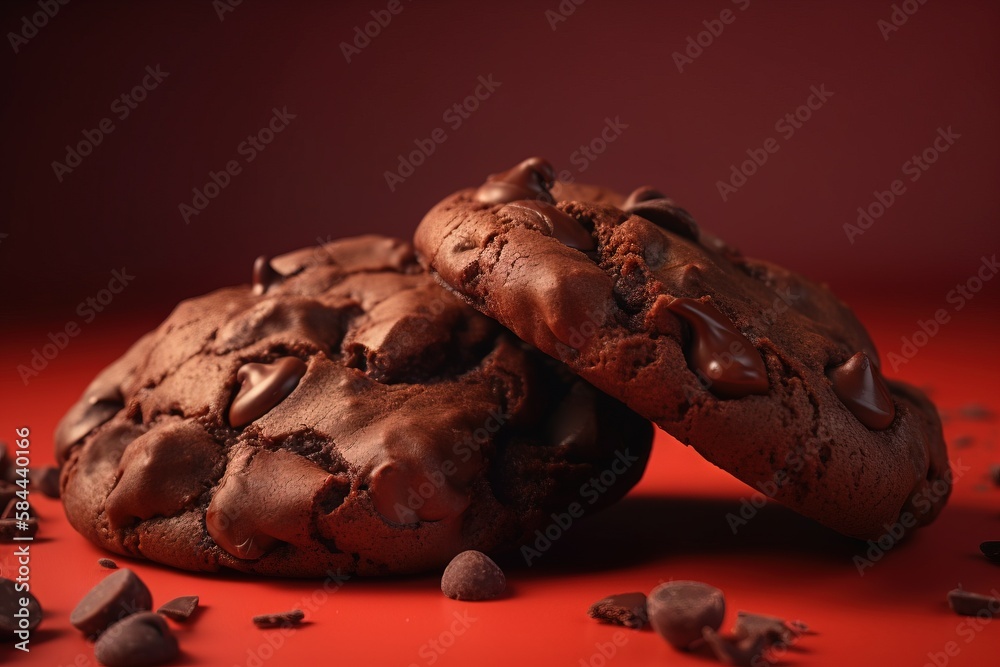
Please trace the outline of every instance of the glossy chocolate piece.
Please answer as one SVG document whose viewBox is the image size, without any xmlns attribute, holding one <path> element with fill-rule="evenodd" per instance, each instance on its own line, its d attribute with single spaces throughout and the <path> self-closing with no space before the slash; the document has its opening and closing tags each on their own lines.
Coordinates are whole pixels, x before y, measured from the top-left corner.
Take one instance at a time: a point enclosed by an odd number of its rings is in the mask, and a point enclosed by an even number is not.
<svg viewBox="0 0 1000 667">
<path fill-rule="evenodd" d="M 668 198 L 665 194 L 651 186 L 641 186 L 631 192 L 627 197 L 622 205 L 622 210 L 628 210 L 637 204 L 651 200 Z"/>
<path fill-rule="evenodd" d="M 515 208 L 529 211 L 540 219 L 551 235 L 565 245 L 583 251 L 589 251 L 595 249 L 594 239 L 586 229 L 575 219 L 551 204 L 534 200 L 519 200 L 509 204 L 505 209 Z"/>
<path fill-rule="evenodd" d="M 588 611 L 590 617 L 604 622 L 636 629 L 642 628 L 648 623 L 647 600 L 645 594 L 638 592 L 633 592 L 609 596 L 592 604 Z"/>
<path fill-rule="evenodd" d="M 108 575 L 85 595 L 70 614 L 70 623 L 86 635 L 97 635 L 122 618 L 138 612 L 151 610 L 152 598 L 150 591 L 134 572 L 126 568 Z"/>
<path fill-rule="evenodd" d="M 971 592 L 958 588 L 949 592 L 947 596 L 948 604 L 956 614 L 966 616 L 995 617 L 1000 616 L 1000 599 L 994 597 Z"/>
<path fill-rule="evenodd" d="M 721 625 L 725 614 L 725 598 L 720 589 L 701 582 L 693 581 L 671 581 L 658 586 L 648 595 L 647 606 L 649 621 L 654 630 L 676 649 L 687 650 L 703 640 L 703 629 L 708 628 L 716 632 Z"/>
<path fill-rule="evenodd" d="M 833 385 L 834 391 L 847 408 L 868 428 L 879 430 L 887 428 L 893 421 L 895 414 L 895 408 L 891 395 L 882 378 L 880 373 L 864 352 L 858 352 L 842 365 L 828 369 L 827 374 Z"/>
<path fill-rule="evenodd" d="M 640 216 L 666 230 L 697 242 L 700 238 L 700 230 L 694 218 L 684 209 L 676 205 L 672 200 L 665 198 L 653 199 L 637 203 L 625 209 L 629 213 Z"/>
<path fill-rule="evenodd" d="M 289 627 L 300 624 L 304 619 L 304 612 L 298 609 L 293 609 L 289 611 L 272 614 L 263 614 L 252 617 L 252 622 L 256 627 L 264 629 L 270 628 Z"/>
<path fill-rule="evenodd" d="M 144 612 L 131 615 L 117 622 L 98 638 L 94 646 L 94 653 L 99 663 L 108 667 L 150 667 L 171 662 L 179 655 L 179 646 L 177 641 L 165 620 L 159 614 Z"/>
<path fill-rule="evenodd" d="M 980 544 L 980 548 L 983 554 L 991 561 L 996 563 L 1000 563 L 1000 540 L 995 540 L 993 541 L 985 541 Z"/>
<path fill-rule="evenodd" d="M 229 415 L 230 424 L 237 429 L 259 418 L 275 407 L 293 391 L 307 371 L 307 365 L 302 360 L 295 357 L 284 357 L 270 364 L 256 363 L 249 363 L 242 366 L 237 373 L 237 380 L 241 383 L 241 387 L 230 408 Z"/>
<path fill-rule="evenodd" d="M 550 190 L 555 181 L 555 171 L 549 162 L 539 157 L 533 157 L 525 160 L 507 171 L 489 176 L 485 184 L 479 187 L 474 196 L 477 201 L 487 203 L 505 203 L 527 199 L 550 203 L 555 203 Z"/>
<path fill-rule="evenodd" d="M 502 594 L 506 587 L 505 575 L 493 560 L 481 552 L 473 550 L 467 550 L 455 556 L 446 568 L 442 576 L 441 588 L 444 595 L 455 600 L 477 601 L 492 599 Z"/>
<path fill-rule="evenodd" d="M 444 483 L 435 483 L 429 473 L 436 467 L 429 460 L 425 466 L 419 467 L 404 460 L 383 465 L 373 472 L 369 484 L 369 493 L 374 507 L 379 514 L 392 523 L 407 524 L 423 521 L 437 521 L 461 515 L 471 502 L 471 494 L 454 487 L 454 478 L 445 479 Z M 414 508 L 412 500 L 414 493 L 426 488 L 434 490 Z"/>
<path fill-rule="evenodd" d="M 124 400 L 118 386 L 99 386 L 90 388 L 85 394 L 70 410 L 60 423 L 54 437 L 57 459 L 62 462 L 68 455 L 70 448 L 79 442 L 95 429 L 108 421 L 124 408 Z"/>
<path fill-rule="evenodd" d="M 107 498 L 106 511 L 110 526 L 120 528 L 138 520 L 145 520 L 155 516 L 173 516 L 198 497 L 211 484 L 213 470 L 225 460 L 222 450 L 201 426 L 193 422 L 180 422 L 149 431 L 130 443 L 125 450 L 119 463 L 118 483 Z"/>
<path fill-rule="evenodd" d="M 738 398 L 753 394 L 766 394 L 769 390 L 767 370 L 759 353 L 745 336 L 720 312 L 711 304 L 688 298 L 676 298 L 666 307 L 689 324 L 692 335 L 686 349 L 686 354 L 689 366 L 699 374 L 711 392 L 721 398 Z"/>
<path fill-rule="evenodd" d="M 266 255 L 257 256 L 253 266 L 252 277 L 252 292 L 256 295 L 264 295 L 270 287 L 281 282 L 283 276 L 274 269 Z"/>
</svg>

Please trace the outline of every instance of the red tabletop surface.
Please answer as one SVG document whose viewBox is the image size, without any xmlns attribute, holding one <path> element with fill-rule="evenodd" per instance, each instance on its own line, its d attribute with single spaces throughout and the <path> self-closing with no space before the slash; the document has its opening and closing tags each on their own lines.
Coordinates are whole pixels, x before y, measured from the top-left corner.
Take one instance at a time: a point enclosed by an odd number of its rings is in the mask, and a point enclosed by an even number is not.
<svg viewBox="0 0 1000 667">
<path fill-rule="evenodd" d="M 193 574 L 103 552 L 70 529 L 58 503 L 35 492 L 31 496 L 40 517 L 40 532 L 30 548 L 31 588 L 46 610 L 43 623 L 32 635 L 29 655 L 3 645 L 0 659 L 17 663 L 60 666 L 96 665 L 92 645 L 67 622 L 75 603 L 107 573 L 97 559 L 107 555 L 138 573 L 152 591 L 155 605 L 180 595 L 200 595 L 202 608 L 188 624 L 172 623 L 184 653 L 177 664 L 270 666 L 315 664 L 430 665 L 712 665 L 706 654 L 679 655 L 652 631 L 635 631 L 594 622 L 585 613 L 591 603 L 609 594 L 649 590 L 668 579 L 699 579 L 723 589 L 727 602 L 726 630 L 740 609 L 803 620 L 814 630 L 777 658 L 782 665 L 996 665 L 1000 651 L 1000 624 L 955 616 L 946 605 L 946 592 L 958 586 L 983 593 L 1000 590 L 1000 568 L 979 554 L 980 541 L 1000 538 L 1000 488 L 989 480 L 989 466 L 1000 461 L 997 420 L 968 406 L 998 410 L 996 309 L 985 297 L 970 303 L 893 375 L 928 389 L 943 413 L 956 480 L 952 500 L 936 522 L 874 560 L 864 544 L 845 539 L 771 502 L 763 506 L 733 534 L 726 516 L 740 513 L 742 501 L 761 505 L 754 491 L 660 432 L 644 479 L 625 500 L 597 516 L 574 523 L 531 565 L 504 561 L 510 592 L 506 598 L 485 603 L 456 602 L 441 595 L 438 576 L 337 581 L 261 579 L 229 574 Z M 92 376 L 162 315 L 157 313 L 130 319 L 97 321 L 26 388 L 4 385 L 3 438 L 13 442 L 15 427 L 30 426 L 32 464 L 52 463 L 52 429 Z M 886 357 L 938 307 L 932 295 L 918 303 L 855 303 Z M 3 368 L 12 368 L 46 333 L 36 327 L 12 332 L 0 353 Z M 252 614 L 304 609 L 307 622 L 294 631 L 260 630 L 250 623 Z M 11 545 L 0 545 L 0 572 L 9 577 L 16 566 Z M 861 574 L 856 556 L 872 559 Z"/>
</svg>

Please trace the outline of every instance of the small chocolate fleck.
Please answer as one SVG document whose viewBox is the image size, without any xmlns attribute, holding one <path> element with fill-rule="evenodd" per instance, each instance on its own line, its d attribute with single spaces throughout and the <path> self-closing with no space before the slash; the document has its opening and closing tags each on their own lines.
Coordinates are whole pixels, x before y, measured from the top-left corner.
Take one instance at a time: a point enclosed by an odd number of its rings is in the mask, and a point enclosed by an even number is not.
<svg viewBox="0 0 1000 667">
<path fill-rule="evenodd" d="M 99 662 L 107 667 L 151 667 L 173 661 L 179 654 L 178 643 L 163 617 L 147 611 L 130 615 L 115 623 L 98 638 L 94 646 L 95 656 Z"/>
<path fill-rule="evenodd" d="M 613 624 L 636 629 L 644 627 L 648 622 L 648 617 L 645 594 L 638 592 L 612 595 L 596 602 L 589 607 L 588 614 L 591 618 Z"/>
<path fill-rule="evenodd" d="M 268 628 L 287 627 L 300 624 L 304 618 L 304 612 L 298 609 L 294 609 L 289 611 L 273 614 L 265 614 L 254 616 L 252 619 L 253 624 L 259 628 Z"/>
<path fill-rule="evenodd" d="M 190 618 L 197 608 L 199 603 L 199 596 L 181 596 L 173 599 L 163 604 L 157 609 L 157 613 L 168 617 L 179 622 L 185 622 Z"/>
<path fill-rule="evenodd" d="M 458 600 L 475 601 L 491 599 L 501 595 L 506 587 L 505 575 L 496 563 L 484 553 L 473 550 L 467 550 L 455 556 L 445 569 L 441 581 L 441 589 L 445 596 Z"/>
<path fill-rule="evenodd" d="M 949 605 L 956 614 L 966 616 L 980 616 L 988 618 L 1000 615 L 1000 599 L 967 591 L 957 588 L 949 592 L 947 597 Z"/>
<path fill-rule="evenodd" d="M 118 566 L 116 562 L 108 558 L 101 558 L 96 562 L 102 567 L 106 569 L 118 569 Z"/>
<path fill-rule="evenodd" d="M 996 413 L 986 406 L 979 404 L 968 404 L 959 408 L 958 413 L 961 418 L 970 421 L 993 421 L 996 417 Z"/>
<path fill-rule="evenodd" d="M 968 447 L 972 445 L 974 441 L 974 437 L 970 435 L 963 435 L 956 437 L 952 444 L 953 448 L 964 448 Z"/>
</svg>

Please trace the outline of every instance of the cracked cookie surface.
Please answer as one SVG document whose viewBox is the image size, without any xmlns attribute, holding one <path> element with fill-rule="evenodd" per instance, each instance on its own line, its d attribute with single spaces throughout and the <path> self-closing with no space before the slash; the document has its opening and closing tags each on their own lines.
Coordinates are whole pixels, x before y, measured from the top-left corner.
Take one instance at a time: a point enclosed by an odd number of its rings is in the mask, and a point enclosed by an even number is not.
<svg viewBox="0 0 1000 667">
<path fill-rule="evenodd" d="M 882 378 L 876 348 L 854 314 L 825 287 L 773 264 L 749 258 L 699 227 L 691 215 L 653 187 L 640 187 L 627 197 L 597 186 L 556 182 L 553 168 L 541 158 L 532 158 L 474 188 L 459 191 L 440 202 L 423 219 L 414 237 L 418 255 L 440 281 L 528 342 L 570 366 L 574 372 L 654 422 L 712 462 L 784 504 L 843 533 L 860 538 L 879 537 L 895 522 L 930 523 L 947 500 L 952 482 L 940 422 L 934 405 L 917 389 Z"/>
<path fill-rule="evenodd" d="M 256 261 L 252 285 L 227 288 L 180 303 L 166 320 L 99 375 L 59 425 L 56 435 L 64 507 L 71 524 L 90 540 L 110 550 L 192 570 L 232 569 L 265 575 L 308 576 L 402 573 L 441 567 L 463 550 L 491 551 L 515 546 L 580 496 L 580 488 L 605 470 L 615 470 L 615 482 L 586 508 L 593 509 L 619 499 L 642 475 L 653 434 L 649 423 L 461 302 L 420 268 L 408 243 L 370 235 Z"/>
</svg>

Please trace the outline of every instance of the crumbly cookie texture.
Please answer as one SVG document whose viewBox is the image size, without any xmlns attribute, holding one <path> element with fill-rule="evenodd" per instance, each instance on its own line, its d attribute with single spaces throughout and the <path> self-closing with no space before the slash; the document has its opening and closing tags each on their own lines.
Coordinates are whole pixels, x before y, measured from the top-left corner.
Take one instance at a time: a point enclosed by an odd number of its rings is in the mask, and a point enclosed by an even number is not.
<svg viewBox="0 0 1000 667">
<path fill-rule="evenodd" d="M 689 213 L 653 187 L 640 187 L 627 197 L 597 186 L 555 182 L 553 168 L 542 158 L 531 158 L 507 171 L 490 176 L 481 187 L 462 190 L 444 199 L 425 216 L 414 237 L 418 255 L 440 281 L 460 293 L 468 302 L 533 345 L 570 366 L 580 376 L 626 404 L 737 477 L 792 508 L 843 533 L 860 538 L 876 538 L 898 521 L 906 527 L 933 521 L 949 495 L 952 480 L 936 407 L 916 388 L 883 379 L 875 346 L 855 315 L 825 287 L 769 262 L 751 259 L 704 230 Z"/>
<path fill-rule="evenodd" d="M 255 262 L 252 285 L 224 289 L 181 303 L 158 329 L 147 335 L 95 379 L 55 433 L 63 502 L 71 524 L 90 540 L 111 550 L 191 570 L 232 569 L 259 574 L 297 576 L 402 573 L 442 567 L 459 551 L 512 548 L 573 501 L 592 509 L 619 499 L 641 476 L 653 437 L 651 424 L 462 303 L 420 268 L 407 242 L 368 235 Z M 605 471 L 614 471 L 613 483 L 582 500 L 581 488 Z"/>
</svg>

